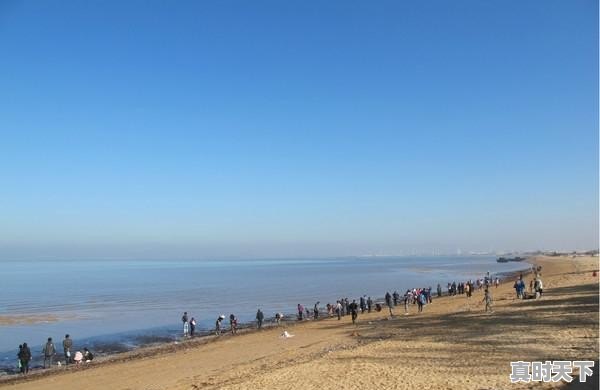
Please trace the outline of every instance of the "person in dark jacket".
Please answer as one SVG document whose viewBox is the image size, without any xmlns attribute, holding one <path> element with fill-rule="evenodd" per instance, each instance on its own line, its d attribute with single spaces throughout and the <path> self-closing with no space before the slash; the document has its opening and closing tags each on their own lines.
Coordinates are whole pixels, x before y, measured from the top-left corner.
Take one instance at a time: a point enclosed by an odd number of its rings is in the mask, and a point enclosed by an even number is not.
<svg viewBox="0 0 600 390">
<path fill-rule="evenodd" d="M 64 352 L 65 360 L 66 365 L 67 365 L 72 362 L 71 361 L 72 340 L 69 335 L 70 334 L 66 334 L 64 339 L 62 343 Z"/>
<path fill-rule="evenodd" d="M 390 314 L 390 316 L 393 316 L 392 305 L 392 297 L 390 293 L 388 292 L 386 292 L 385 298 L 386 304 L 388 307 Z"/>
<path fill-rule="evenodd" d="M 32 357 L 31 352 L 27 344 L 28 343 L 23 343 L 21 348 L 20 349 L 18 354 L 18 358 L 20 362 L 21 368 L 20 366 L 20 371 L 23 375 L 24 374 L 28 373 L 29 369 L 29 363 Z"/>
<path fill-rule="evenodd" d="M 194 318 L 195 317 L 192 317 L 189 323 L 190 333 L 190 337 L 193 337 L 195 332 L 196 322 Z"/>
<path fill-rule="evenodd" d="M 92 353 L 91 352 L 88 348 L 84 348 L 83 356 L 83 360 L 86 362 L 90 362 L 92 361 L 94 357 Z"/>
<path fill-rule="evenodd" d="M 358 305 L 354 299 L 349 306 L 353 325 L 354 324 L 356 324 L 356 320 L 358 316 Z"/>
<path fill-rule="evenodd" d="M 260 329 L 262 328 L 263 320 L 264 320 L 264 316 L 263 312 L 259 309 L 258 308 L 256 315 L 257 324 L 257 328 Z"/>
<path fill-rule="evenodd" d="M 363 314 L 366 310 L 366 302 L 364 296 L 362 297 L 360 297 L 359 303 L 360 301 L 360 306 L 361 314 Z"/>
<path fill-rule="evenodd" d="M 56 353 L 55 347 L 52 341 L 52 337 L 49 337 L 48 340 L 43 349 L 44 359 L 44 368 L 49 368 L 52 366 L 54 357 Z"/>
<path fill-rule="evenodd" d="M 234 314 L 230 314 L 229 318 L 230 324 L 230 329 L 232 334 L 236 334 L 237 332 L 237 319 Z"/>
</svg>

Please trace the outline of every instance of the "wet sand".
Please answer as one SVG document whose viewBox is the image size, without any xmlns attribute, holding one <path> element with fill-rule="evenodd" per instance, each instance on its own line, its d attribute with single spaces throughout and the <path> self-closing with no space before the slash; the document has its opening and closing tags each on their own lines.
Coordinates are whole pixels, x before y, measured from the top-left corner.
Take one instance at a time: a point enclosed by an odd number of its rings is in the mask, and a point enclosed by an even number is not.
<svg viewBox="0 0 600 390">
<path fill-rule="evenodd" d="M 49 314 L 44 315 L 18 315 L 4 316 L 0 315 L 0 325 L 11 325 L 28 324 L 43 323 L 56 322 L 60 319 L 57 316 Z"/>
<path fill-rule="evenodd" d="M 598 258 L 535 258 L 535 263 L 543 266 L 544 297 L 538 300 L 516 300 L 512 279 L 493 290 L 494 313 L 484 313 L 483 292 L 478 290 L 470 300 L 463 295 L 436 299 L 419 315 L 411 304 L 409 316 L 402 315 L 404 306 L 396 307 L 397 315 L 389 320 L 385 312 L 360 315 L 357 327 L 352 325 L 350 317 L 286 324 L 280 328 L 240 334 L 234 337 L 202 338 L 179 343 L 146 348 L 130 353 L 121 354 L 83 367 L 59 368 L 17 379 L 7 378 L 0 380 L 0 388 L 13 389 L 173 389 L 297 389 L 349 388 L 375 389 L 453 389 L 598 388 L 598 277 L 592 277 L 592 271 L 598 269 Z M 513 384 L 509 383 L 510 362 L 517 360 L 534 361 L 557 360 L 596 360 L 596 371 L 586 384 Z M 295 336 L 284 340 L 279 336 L 284 329 Z"/>
</svg>

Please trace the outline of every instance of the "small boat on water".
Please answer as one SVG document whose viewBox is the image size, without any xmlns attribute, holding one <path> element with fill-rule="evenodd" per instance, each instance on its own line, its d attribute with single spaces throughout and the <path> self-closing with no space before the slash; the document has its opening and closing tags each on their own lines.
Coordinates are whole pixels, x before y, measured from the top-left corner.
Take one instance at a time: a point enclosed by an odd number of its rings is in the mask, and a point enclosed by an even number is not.
<svg viewBox="0 0 600 390">
<path fill-rule="evenodd" d="M 498 263 L 517 262 L 525 261 L 526 259 L 527 258 L 521 257 L 515 257 L 511 258 L 499 257 L 497 260 Z"/>
</svg>

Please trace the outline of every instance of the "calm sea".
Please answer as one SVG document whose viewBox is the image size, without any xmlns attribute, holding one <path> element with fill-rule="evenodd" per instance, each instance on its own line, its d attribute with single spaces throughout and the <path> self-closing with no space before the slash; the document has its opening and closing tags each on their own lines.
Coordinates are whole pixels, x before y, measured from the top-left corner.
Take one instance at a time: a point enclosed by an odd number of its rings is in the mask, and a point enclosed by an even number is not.
<svg viewBox="0 0 600 390">
<path fill-rule="evenodd" d="M 388 291 L 402 292 L 413 287 L 436 287 L 439 282 L 444 288 L 449 281 L 481 277 L 487 272 L 495 274 L 526 268 L 527 264 L 511 263 L 498 264 L 491 256 L 464 256 L 460 257 L 371 257 L 365 258 L 216 261 L 6 261 L 0 262 L 0 316 L 20 315 L 53 316 L 59 321 L 0 326 L 0 368 L 14 367 L 18 343 L 27 342 L 35 355 L 49 336 L 59 345 L 65 333 L 71 334 L 77 348 L 87 345 L 98 351 L 108 352 L 133 348 L 151 341 L 171 339 L 179 336 L 181 316 L 184 310 L 197 320 L 200 329 L 212 328 L 217 315 L 234 313 L 241 322 L 252 321 L 259 306 L 268 318 L 277 312 L 294 313 L 296 305 L 300 303 L 311 308 L 317 300 L 322 306 L 341 297 L 357 298 L 363 295 L 380 298 Z"/>
</svg>

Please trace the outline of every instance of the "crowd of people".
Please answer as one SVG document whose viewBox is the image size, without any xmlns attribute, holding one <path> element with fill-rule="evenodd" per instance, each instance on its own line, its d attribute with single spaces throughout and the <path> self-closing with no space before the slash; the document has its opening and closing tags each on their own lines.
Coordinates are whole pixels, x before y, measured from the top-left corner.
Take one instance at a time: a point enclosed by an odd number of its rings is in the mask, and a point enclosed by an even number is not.
<svg viewBox="0 0 600 390">
<path fill-rule="evenodd" d="M 64 357 L 64 361 L 65 365 L 74 364 L 79 364 L 92 361 L 94 356 L 90 350 L 85 346 L 82 351 L 77 351 L 73 352 L 73 342 L 69 334 L 66 334 L 62 342 Z M 29 372 L 30 366 L 33 356 L 30 348 L 26 342 L 18 346 L 17 360 L 20 373 L 25 374 Z M 56 360 L 59 366 L 63 360 L 57 358 L 57 350 L 51 337 L 49 337 L 42 349 L 43 364 L 43 368 L 50 368 Z"/>
<path fill-rule="evenodd" d="M 400 304 L 404 304 L 404 315 L 409 314 L 410 306 L 417 306 L 417 312 L 422 313 L 426 305 L 433 303 L 432 287 L 420 287 L 406 290 L 404 294 L 386 292 L 383 302 L 375 302 L 370 296 L 364 295 L 351 301 L 347 297 L 338 299 L 335 304 L 327 303 L 324 307 L 324 312 L 329 318 L 336 317 L 340 320 L 347 315 L 351 316 L 352 323 L 356 324 L 359 314 L 383 311 L 383 303 L 388 308 L 390 316 L 394 316 L 394 308 Z M 447 296 L 465 295 L 470 299 L 474 291 L 484 289 L 485 312 L 492 311 L 492 305 L 493 301 L 491 291 L 492 286 L 498 287 L 500 283 L 499 277 L 493 278 L 488 273 L 484 278 L 462 282 L 448 282 L 447 287 Z M 543 286 L 541 278 L 541 267 L 533 270 L 533 278 L 530 283 L 531 296 L 527 295 L 525 282 L 522 273 L 514 285 L 518 299 L 526 299 L 530 297 L 538 298 L 542 296 Z M 81 351 L 73 351 L 73 342 L 68 333 L 62 342 L 65 364 L 79 364 L 92 361 L 94 357 L 90 350 L 86 348 Z M 316 320 L 320 319 L 321 309 L 320 302 L 318 301 L 310 308 L 301 304 L 297 305 L 297 321 L 302 321 L 310 319 Z M 27 343 L 19 344 L 18 359 L 18 366 L 21 373 L 26 374 L 29 370 L 32 353 Z M 52 338 L 48 339 L 42 350 L 43 368 L 49 368 L 55 363 L 57 353 Z M 187 338 L 196 336 L 196 320 L 185 311 L 181 318 L 183 325 L 183 337 Z M 236 335 L 238 331 L 238 318 L 233 314 L 229 314 L 229 330 L 232 335 Z M 220 314 L 215 322 L 215 335 L 220 336 L 223 330 L 225 315 Z M 262 329 L 265 320 L 265 316 L 261 309 L 258 309 L 255 316 L 257 329 Z M 278 327 L 284 318 L 284 314 L 278 312 L 274 316 L 274 322 Z M 439 283 L 436 290 L 438 298 L 443 295 L 442 287 Z M 62 359 L 58 359 L 58 364 L 61 364 Z"/>
<path fill-rule="evenodd" d="M 543 283 L 541 277 L 541 266 L 532 268 L 532 278 L 529 284 L 529 293 L 526 289 L 526 284 L 522 274 L 519 277 L 515 282 L 513 286 L 515 290 L 517 299 L 537 299 L 542 297 L 543 291 Z"/>
<path fill-rule="evenodd" d="M 409 315 L 409 309 L 411 305 L 417 306 L 417 313 L 423 312 L 426 305 L 433 302 L 432 287 L 407 289 L 402 296 L 396 290 L 392 293 L 386 292 L 383 303 L 376 302 L 369 296 L 365 295 L 351 301 L 348 297 L 338 299 L 335 304 L 327 303 L 323 308 L 328 318 L 336 317 L 340 320 L 347 315 L 351 316 L 352 323 L 356 324 L 359 314 L 375 311 L 379 312 L 383 310 L 383 304 L 388 308 L 390 316 L 394 316 L 394 308 L 400 304 L 404 304 L 404 313 Z M 485 289 L 483 300 L 486 306 L 486 311 L 492 311 L 492 295 L 489 289 L 493 286 L 498 287 L 501 279 L 490 277 L 489 273 L 483 278 L 461 282 L 452 282 L 447 285 L 447 296 L 453 296 L 463 294 L 470 298 L 475 290 Z M 320 303 L 318 300 L 310 310 L 309 305 L 297 304 L 296 311 L 296 321 L 303 321 L 311 319 L 318 320 L 322 314 Z M 182 316 L 184 337 L 193 336 L 195 325 L 194 318 L 188 324 L 187 317 L 187 312 Z M 218 336 L 222 334 L 225 315 L 220 315 L 216 320 L 214 333 Z M 229 329 L 232 334 L 237 334 L 237 317 L 232 313 L 229 317 Z M 259 308 L 256 314 L 256 328 L 262 329 L 265 318 L 264 314 Z M 276 325 L 280 325 L 285 316 L 281 313 L 277 313 L 273 317 Z M 443 295 L 442 288 L 439 283 L 436 290 L 438 298 Z"/>
</svg>

